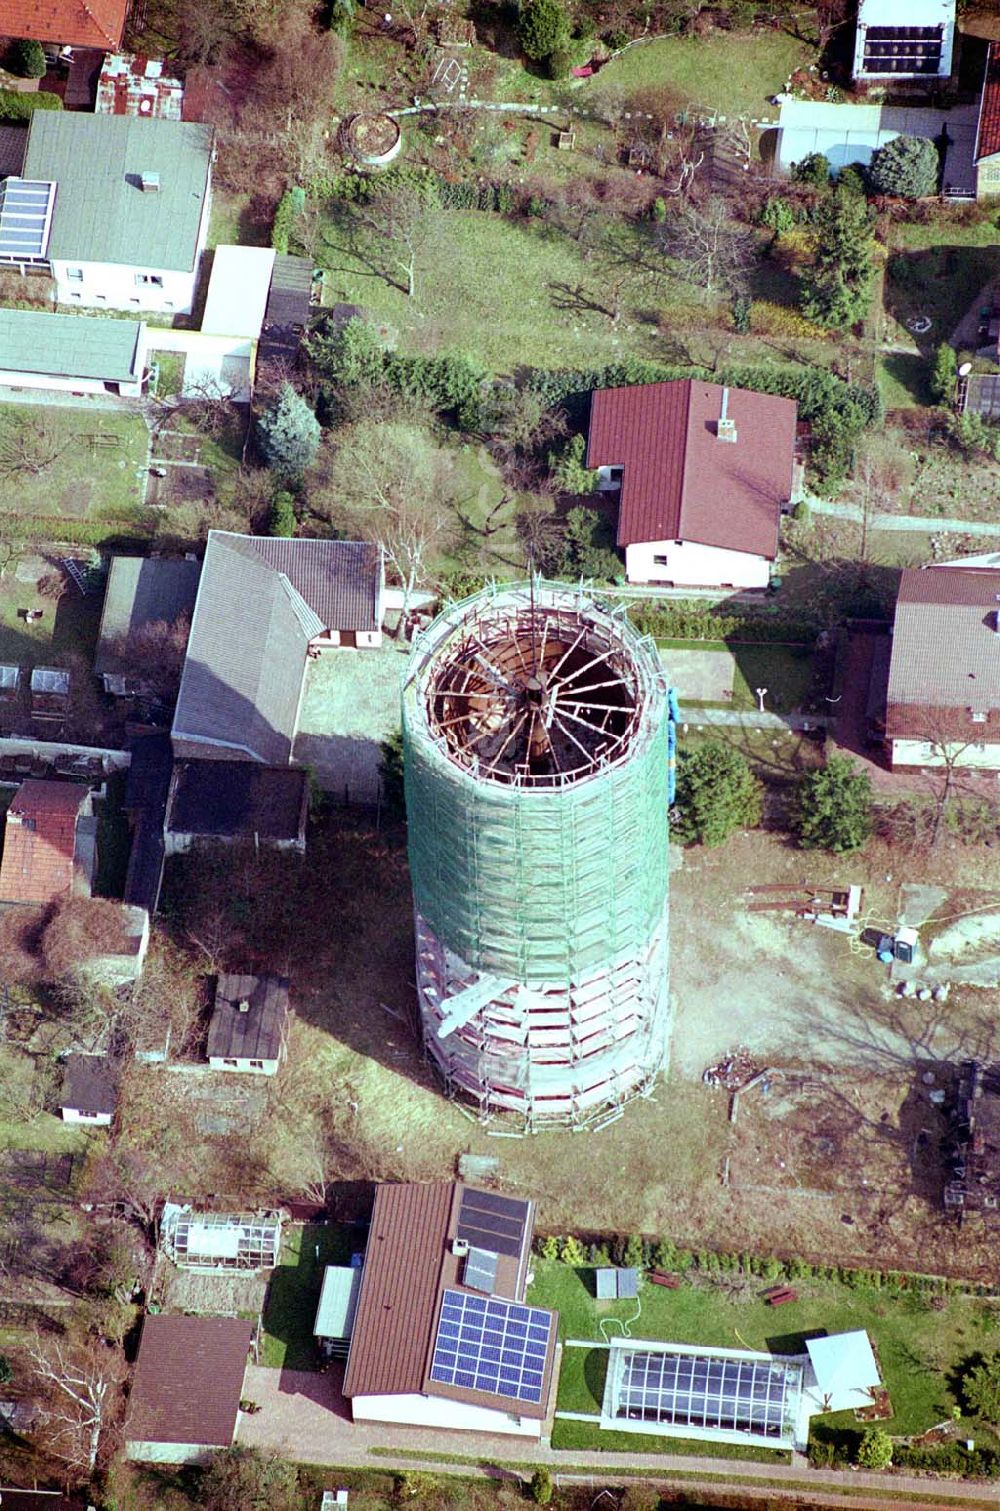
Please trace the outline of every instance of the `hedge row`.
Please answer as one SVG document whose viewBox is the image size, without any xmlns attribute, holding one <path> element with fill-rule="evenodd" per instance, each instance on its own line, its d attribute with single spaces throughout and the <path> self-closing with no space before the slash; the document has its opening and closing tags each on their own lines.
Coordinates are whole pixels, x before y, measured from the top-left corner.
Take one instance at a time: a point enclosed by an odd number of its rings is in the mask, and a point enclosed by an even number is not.
<svg viewBox="0 0 1000 1511">
<path fill-rule="evenodd" d="M 142 549 L 154 533 L 154 525 L 130 520 L 125 521 L 103 520 L 75 520 L 54 516 L 33 516 L 14 514 L 0 514 L 0 536 L 29 543 L 94 545 L 138 545 Z"/>
<path fill-rule="evenodd" d="M 719 613 L 692 600 L 641 601 L 627 603 L 627 614 L 640 632 L 661 639 L 721 641 L 769 641 L 811 644 L 816 636 L 815 624 L 801 617 L 776 611 L 736 613 Z"/>
<path fill-rule="evenodd" d="M 814 1279 L 837 1282 L 853 1289 L 876 1289 L 894 1293 L 933 1295 L 961 1294 L 994 1295 L 997 1288 L 945 1277 L 900 1271 L 814 1264 L 797 1257 L 783 1259 L 733 1251 L 695 1250 L 680 1247 L 669 1239 L 637 1234 L 596 1237 L 569 1234 L 536 1237 L 536 1250 L 543 1259 L 560 1261 L 572 1267 L 614 1264 L 646 1269 L 655 1268 L 682 1274 L 692 1271 L 708 1274 L 733 1273 L 770 1282 Z"/>
<path fill-rule="evenodd" d="M 272 248 L 279 254 L 287 254 L 289 247 L 289 240 L 297 219 L 303 212 L 305 205 L 305 192 L 302 188 L 297 187 L 284 191 L 277 206 L 272 226 L 271 241 Z"/>
<path fill-rule="evenodd" d="M 64 102 L 58 95 L 43 91 L 27 92 L 0 89 L 0 120 L 20 122 L 28 120 L 35 110 L 61 110 Z"/>
<path fill-rule="evenodd" d="M 963 1443 L 955 1441 L 935 1446 L 908 1445 L 892 1441 L 892 1468 L 942 1475 L 949 1474 L 971 1479 L 995 1479 L 1000 1477 L 1000 1454 L 991 1449 L 967 1449 Z M 833 1428 L 824 1424 L 814 1428 L 808 1447 L 809 1464 L 815 1468 L 845 1468 L 856 1464 L 862 1434 L 860 1430 L 848 1428 Z"/>
<path fill-rule="evenodd" d="M 509 214 L 522 209 L 526 213 L 538 213 L 547 207 L 535 196 L 520 195 L 511 185 L 486 179 L 453 181 L 428 168 L 415 165 L 394 165 L 371 176 L 360 172 L 318 176 L 309 185 L 311 195 L 318 200 L 339 200 L 349 203 L 365 203 L 376 195 L 403 189 L 413 189 L 426 204 L 440 208 Z"/>
</svg>

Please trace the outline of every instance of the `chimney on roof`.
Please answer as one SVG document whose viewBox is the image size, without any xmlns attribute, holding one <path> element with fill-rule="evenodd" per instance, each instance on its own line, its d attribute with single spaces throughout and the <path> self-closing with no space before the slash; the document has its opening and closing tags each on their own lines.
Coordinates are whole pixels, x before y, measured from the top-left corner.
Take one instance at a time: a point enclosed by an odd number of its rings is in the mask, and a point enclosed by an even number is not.
<svg viewBox="0 0 1000 1511">
<path fill-rule="evenodd" d="M 735 443 L 738 438 L 735 422 L 728 415 L 728 406 L 729 388 L 724 386 L 722 392 L 721 410 L 720 417 L 717 423 L 717 438 L 721 441 Z"/>
<path fill-rule="evenodd" d="M 994 612 L 994 632 L 1000 636 L 1000 594 L 997 595 L 995 595 L 995 600 L 998 606 Z"/>
<path fill-rule="evenodd" d="M 159 192 L 161 185 L 161 181 L 159 172 L 145 171 L 140 174 L 140 186 L 142 191 L 148 193 Z"/>
<path fill-rule="evenodd" d="M 245 998 L 238 1000 L 237 1009 L 242 1015 L 250 1012 L 250 1001 Z"/>
</svg>

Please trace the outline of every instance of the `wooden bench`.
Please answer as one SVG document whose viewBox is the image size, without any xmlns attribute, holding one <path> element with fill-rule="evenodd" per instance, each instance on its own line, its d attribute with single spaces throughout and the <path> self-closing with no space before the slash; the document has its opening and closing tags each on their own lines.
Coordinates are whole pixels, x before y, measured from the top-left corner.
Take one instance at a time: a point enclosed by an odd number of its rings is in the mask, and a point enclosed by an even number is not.
<svg viewBox="0 0 1000 1511">
<path fill-rule="evenodd" d="M 649 1271 L 648 1278 L 652 1284 L 663 1286 L 672 1289 L 676 1289 L 680 1287 L 681 1283 L 681 1278 L 678 1274 L 665 1272 L 657 1270 Z"/>
<path fill-rule="evenodd" d="M 777 1306 L 798 1300 L 798 1293 L 792 1287 L 777 1287 L 767 1292 L 764 1297 L 766 1304 L 773 1306 Z"/>
</svg>

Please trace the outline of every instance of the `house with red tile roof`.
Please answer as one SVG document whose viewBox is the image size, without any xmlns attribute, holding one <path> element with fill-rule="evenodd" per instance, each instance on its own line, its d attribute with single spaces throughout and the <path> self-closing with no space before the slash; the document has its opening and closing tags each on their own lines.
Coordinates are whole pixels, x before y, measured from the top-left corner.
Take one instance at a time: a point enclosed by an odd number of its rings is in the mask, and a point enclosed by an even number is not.
<svg viewBox="0 0 1000 1511">
<path fill-rule="evenodd" d="M 85 867 L 78 863 L 80 820 L 93 814 L 90 789 L 78 783 L 30 779 L 22 783 L 7 811 L 0 862 L 0 903 L 47 905 L 73 892 L 89 895 L 90 884 Z"/>
<path fill-rule="evenodd" d="M 897 595 L 887 696 L 886 733 L 892 767 L 940 767 L 949 765 L 1000 771 L 1000 569 L 949 565 L 903 570 Z"/>
<path fill-rule="evenodd" d="M 5 0 L 2 16 L 3 29 L 7 36 L 37 40 L 41 42 L 108 52 L 117 50 L 121 42 L 130 0 Z"/>
<path fill-rule="evenodd" d="M 984 199 L 1000 195 L 1000 42 L 989 43 L 986 70 L 980 104 L 974 158 L 976 177 L 976 199 Z"/>
<path fill-rule="evenodd" d="M 792 400 L 697 380 L 681 380 L 597 391 L 592 395 L 586 466 L 598 469 L 601 489 L 618 491 L 617 545 L 624 550 L 628 582 L 745 589 L 766 588 L 777 552 L 780 516 L 792 500 L 795 481 L 796 403 Z"/>
</svg>

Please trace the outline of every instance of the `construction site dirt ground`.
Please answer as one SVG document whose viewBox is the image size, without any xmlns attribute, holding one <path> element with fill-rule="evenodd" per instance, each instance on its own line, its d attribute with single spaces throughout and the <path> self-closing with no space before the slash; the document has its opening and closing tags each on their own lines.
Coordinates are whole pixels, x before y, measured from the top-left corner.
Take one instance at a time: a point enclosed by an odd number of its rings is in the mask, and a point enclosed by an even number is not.
<svg viewBox="0 0 1000 1511">
<path fill-rule="evenodd" d="M 945 1003 L 898 997 L 872 952 L 854 953 L 845 938 L 773 913 L 747 914 L 746 884 L 864 885 L 871 920 L 892 922 L 910 876 L 941 885 L 955 913 L 982 901 L 985 915 L 996 910 L 989 888 L 1000 891 L 1000 869 L 995 852 L 946 841 L 934 855 L 906 853 L 873 841 L 862 857 L 807 856 L 782 836 L 761 832 L 734 836 L 721 850 L 689 850 L 671 877 L 671 983 L 675 1010 L 670 1071 L 649 1099 L 637 1101 L 606 1129 L 516 1137 L 513 1123 L 482 1127 L 457 1103 L 448 1103 L 424 1058 L 414 1025 L 412 907 L 402 834 L 387 836 L 333 815 L 329 832 L 310 839 L 310 885 L 324 903 L 298 923 L 305 946 L 294 951 L 289 1058 L 269 1093 L 267 1109 L 230 1155 L 231 1175 L 218 1168 L 224 1141 L 195 1128 L 178 1145 L 176 1183 L 193 1199 L 202 1167 L 207 1191 L 235 1190 L 267 1200 L 294 1196 L 329 1180 L 335 1202 L 370 1199 L 370 1180 L 454 1179 L 460 1154 L 473 1153 L 496 1161 L 491 1185 L 538 1199 L 540 1231 L 663 1234 L 688 1245 L 980 1275 L 995 1267 L 995 1238 L 971 1221 L 960 1231 L 942 1218 L 937 1115 L 929 1098 L 956 1057 L 1000 1054 L 1000 992 L 962 986 Z M 749 1093 L 730 1124 L 728 1096 L 701 1084 L 704 1069 L 742 1042 L 760 1065 L 779 1071 L 767 1095 Z M 155 1143 L 160 1160 L 172 1158 L 162 1135 Z"/>
</svg>

